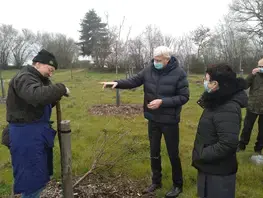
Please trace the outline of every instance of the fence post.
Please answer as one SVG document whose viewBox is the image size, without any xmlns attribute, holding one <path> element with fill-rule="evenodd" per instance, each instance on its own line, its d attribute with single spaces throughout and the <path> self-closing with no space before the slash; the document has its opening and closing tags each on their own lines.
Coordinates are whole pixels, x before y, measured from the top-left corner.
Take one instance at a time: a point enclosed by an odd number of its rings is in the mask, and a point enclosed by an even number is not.
<svg viewBox="0 0 263 198">
<path fill-rule="evenodd" d="M 71 137 L 70 120 L 62 120 L 60 124 L 60 132 L 59 132 L 61 136 L 61 156 L 62 164 L 61 162 L 62 168 L 62 179 L 63 197 L 66 198 L 72 198 L 74 197 L 73 193 L 72 178 L 72 169 L 71 164 L 72 160 L 71 145 Z"/>
<path fill-rule="evenodd" d="M 4 81 L 2 77 L 0 79 L 1 83 L 2 97 L 3 98 L 7 97 L 5 95 Z"/>
<path fill-rule="evenodd" d="M 116 106 L 119 107 L 120 105 L 120 93 L 119 89 L 116 89 Z"/>
</svg>

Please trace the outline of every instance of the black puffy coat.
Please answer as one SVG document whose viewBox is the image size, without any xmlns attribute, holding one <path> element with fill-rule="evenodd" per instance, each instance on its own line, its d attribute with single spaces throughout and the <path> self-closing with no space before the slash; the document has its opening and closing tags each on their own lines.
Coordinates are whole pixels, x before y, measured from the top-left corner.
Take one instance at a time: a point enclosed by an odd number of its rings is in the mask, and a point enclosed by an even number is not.
<svg viewBox="0 0 263 198">
<path fill-rule="evenodd" d="M 203 97 L 198 102 L 204 109 L 204 110 L 199 121 L 192 156 L 192 165 L 201 172 L 214 175 L 230 175 L 237 172 L 238 166 L 236 155 L 236 151 L 238 144 L 242 117 L 241 113 L 241 109 L 247 106 L 248 97 L 244 90 L 245 86 L 245 81 L 242 79 L 236 79 L 236 86 L 233 86 L 227 90 L 228 94 L 226 95 L 224 90 L 219 90 L 213 93 L 204 93 Z"/>
<path fill-rule="evenodd" d="M 184 70 L 180 67 L 179 67 L 177 59 L 175 57 L 171 57 L 170 61 L 164 69 L 158 70 L 153 66 L 153 59 L 151 65 L 145 68 L 132 78 L 124 80 L 117 80 L 118 84 L 116 88 L 125 89 L 129 89 L 144 85 L 144 114 L 146 119 L 161 123 L 177 124 L 180 120 L 180 115 L 182 106 L 189 100 L 189 93 L 188 82 L 186 74 Z M 162 99 L 162 104 L 158 109 L 154 110 L 147 108 L 147 104 L 156 99 Z"/>
</svg>

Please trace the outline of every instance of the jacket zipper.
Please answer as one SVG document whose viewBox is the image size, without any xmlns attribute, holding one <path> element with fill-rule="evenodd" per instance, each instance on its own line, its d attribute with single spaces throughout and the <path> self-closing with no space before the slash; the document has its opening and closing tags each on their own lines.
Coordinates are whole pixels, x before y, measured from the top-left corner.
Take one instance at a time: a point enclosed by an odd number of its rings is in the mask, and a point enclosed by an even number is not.
<svg viewBox="0 0 263 198">
<path fill-rule="evenodd" d="M 159 87 L 159 83 L 161 76 L 162 75 L 158 75 L 157 83 L 156 88 L 156 99 L 158 99 L 158 95 Z"/>
</svg>

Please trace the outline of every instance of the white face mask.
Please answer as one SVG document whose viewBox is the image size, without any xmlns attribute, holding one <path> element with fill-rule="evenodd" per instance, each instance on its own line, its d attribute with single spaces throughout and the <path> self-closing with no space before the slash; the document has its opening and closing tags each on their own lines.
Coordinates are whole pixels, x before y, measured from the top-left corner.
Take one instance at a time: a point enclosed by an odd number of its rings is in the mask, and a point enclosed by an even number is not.
<svg viewBox="0 0 263 198">
<path fill-rule="evenodd" d="M 207 80 L 204 80 L 204 87 L 206 92 L 209 93 L 217 91 L 219 89 L 218 85 L 217 88 L 213 90 L 213 89 L 208 87 L 208 84 L 211 83 Z"/>
<path fill-rule="evenodd" d="M 210 93 L 212 90 L 208 87 L 209 81 L 205 80 L 204 83 L 204 87 L 206 92 Z"/>
</svg>

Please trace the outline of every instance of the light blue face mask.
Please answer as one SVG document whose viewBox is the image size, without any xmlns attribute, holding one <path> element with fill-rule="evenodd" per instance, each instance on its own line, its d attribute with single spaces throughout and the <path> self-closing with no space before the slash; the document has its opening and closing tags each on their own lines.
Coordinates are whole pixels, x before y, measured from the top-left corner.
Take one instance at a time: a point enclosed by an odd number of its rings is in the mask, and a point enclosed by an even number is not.
<svg viewBox="0 0 263 198">
<path fill-rule="evenodd" d="M 208 87 L 209 81 L 205 80 L 204 83 L 204 85 L 205 91 L 209 93 L 217 91 L 219 88 L 218 86 L 215 90 L 212 90 L 212 89 Z"/>
<path fill-rule="evenodd" d="M 210 93 L 212 91 L 208 86 L 209 81 L 205 80 L 204 83 L 204 87 L 206 92 Z"/>
<path fill-rule="evenodd" d="M 163 64 L 162 63 L 158 63 L 154 62 L 154 67 L 157 69 L 162 69 L 163 68 Z"/>
</svg>

